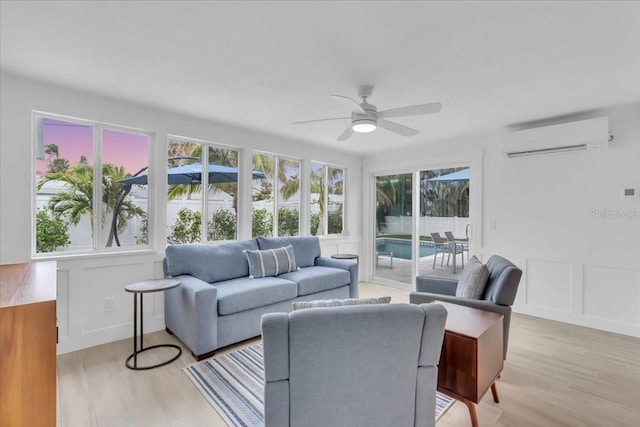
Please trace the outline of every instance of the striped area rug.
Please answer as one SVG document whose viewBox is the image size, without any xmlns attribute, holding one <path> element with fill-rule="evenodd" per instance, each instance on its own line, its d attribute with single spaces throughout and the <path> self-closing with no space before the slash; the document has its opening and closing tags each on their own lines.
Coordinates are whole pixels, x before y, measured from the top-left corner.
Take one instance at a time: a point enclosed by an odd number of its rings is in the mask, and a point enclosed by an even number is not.
<svg viewBox="0 0 640 427">
<path fill-rule="evenodd" d="M 264 427 L 263 396 L 263 381 L 264 375 L 262 351 L 262 345 L 258 344 L 200 362 L 182 369 L 229 426 L 236 427 Z M 454 400 L 437 392 L 436 401 L 436 420 L 453 404 Z"/>
</svg>

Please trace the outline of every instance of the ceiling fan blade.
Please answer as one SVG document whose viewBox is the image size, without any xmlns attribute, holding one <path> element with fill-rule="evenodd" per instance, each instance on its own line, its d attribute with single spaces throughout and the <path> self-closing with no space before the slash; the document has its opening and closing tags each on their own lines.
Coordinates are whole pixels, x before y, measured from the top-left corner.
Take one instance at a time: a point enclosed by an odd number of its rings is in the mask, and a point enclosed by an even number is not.
<svg viewBox="0 0 640 427">
<path fill-rule="evenodd" d="M 331 95 L 332 98 L 348 107 L 352 112 L 359 114 L 366 114 L 365 110 L 358 103 L 358 102 L 351 98 L 345 96 L 337 95 Z"/>
<path fill-rule="evenodd" d="M 351 126 L 350 126 L 344 130 L 337 138 L 338 141 L 342 141 L 346 140 L 350 137 L 351 137 L 354 132 Z"/>
<path fill-rule="evenodd" d="M 408 116 L 428 114 L 437 113 L 441 111 L 442 107 L 442 103 L 430 103 L 428 104 L 423 104 L 392 109 L 381 111 L 377 113 L 377 118 L 387 118 Z"/>
<path fill-rule="evenodd" d="M 291 125 L 296 125 L 309 123 L 318 122 L 330 121 L 339 120 L 344 120 L 346 119 L 351 120 L 351 117 L 338 117 L 340 118 L 335 118 L 317 119 L 313 120 L 301 121 L 291 123 Z"/>
<path fill-rule="evenodd" d="M 379 127 L 381 127 L 392 132 L 399 134 L 403 136 L 414 136 L 420 133 L 418 130 L 411 128 L 407 126 L 381 119 L 378 119 L 377 123 Z"/>
</svg>

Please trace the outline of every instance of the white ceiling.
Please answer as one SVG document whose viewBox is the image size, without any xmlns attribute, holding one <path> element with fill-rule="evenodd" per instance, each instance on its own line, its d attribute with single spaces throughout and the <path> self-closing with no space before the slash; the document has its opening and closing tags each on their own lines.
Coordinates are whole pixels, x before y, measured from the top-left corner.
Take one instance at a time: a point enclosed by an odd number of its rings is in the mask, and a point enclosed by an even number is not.
<svg viewBox="0 0 640 427">
<path fill-rule="evenodd" d="M 640 102 L 640 2 L 343 2 L 9 2 L 1 1 L 0 55 L 2 69 L 73 87 L 269 133 L 360 154 L 503 128 L 510 125 L 615 105 Z M 348 123 L 336 122 L 291 126 L 294 121 L 350 115 L 328 95 L 339 94 L 356 97 L 359 84 L 375 85 L 371 101 L 379 110 L 429 102 L 443 102 L 442 113 L 394 120 L 422 131 L 417 137 L 405 138 L 381 129 L 340 142 L 335 140 Z"/>
</svg>

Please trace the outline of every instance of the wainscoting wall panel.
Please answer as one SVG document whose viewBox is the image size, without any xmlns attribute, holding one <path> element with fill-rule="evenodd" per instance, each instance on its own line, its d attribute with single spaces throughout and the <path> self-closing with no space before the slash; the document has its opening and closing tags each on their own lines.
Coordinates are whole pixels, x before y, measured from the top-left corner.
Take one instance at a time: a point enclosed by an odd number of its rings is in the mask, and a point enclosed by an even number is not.
<svg viewBox="0 0 640 427">
<path fill-rule="evenodd" d="M 110 266 L 88 267 L 77 272 L 83 287 L 84 301 L 82 315 L 83 334 L 89 333 L 111 327 L 132 322 L 133 314 L 133 296 L 129 293 L 125 292 L 124 287 L 129 283 L 145 280 L 153 277 L 149 264 L 140 262 Z M 110 311 L 105 310 L 104 304 L 106 299 L 114 301 L 114 309 Z M 150 312 L 152 307 L 146 307 L 145 314 Z M 127 278 L 126 283 L 118 277 Z M 96 312 L 103 314 L 96 317 Z"/>
<path fill-rule="evenodd" d="M 526 262 L 526 304 L 528 305 L 556 311 L 567 312 L 571 312 L 571 299 L 572 271 L 571 264 L 562 262 L 528 259 Z"/>
<path fill-rule="evenodd" d="M 640 326 L 640 271 L 618 268 L 590 265 L 584 265 L 583 311 L 585 316 L 607 321 L 618 322 L 634 326 Z M 624 305 L 619 304 L 618 301 L 626 301 Z"/>
</svg>

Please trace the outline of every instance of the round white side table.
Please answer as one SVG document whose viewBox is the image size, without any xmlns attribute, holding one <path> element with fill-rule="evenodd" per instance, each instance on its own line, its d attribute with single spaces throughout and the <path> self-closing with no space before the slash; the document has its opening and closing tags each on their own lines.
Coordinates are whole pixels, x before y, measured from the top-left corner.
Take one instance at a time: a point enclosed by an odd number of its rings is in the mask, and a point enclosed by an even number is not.
<svg viewBox="0 0 640 427">
<path fill-rule="evenodd" d="M 180 281 L 173 279 L 158 279 L 133 283 L 126 286 L 125 291 L 133 293 L 134 299 L 134 321 L 133 344 L 133 353 L 127 357 L 125 364 L 128 368 L 136 370 L 143 370 L 150 369 L 162 366 L 172 362 L 178 358 L 182 352 L 182 348 L 174 344 L 162 344 L 144 347 L 143 338 L 144 334 L 143 329 L 143 297 L 144 293 L 162 292 L 176 287 L 180 285 Z M 172 358 L 168 360 L 154 365 L 144 366 L 138 366 L 137 359 L 138 354 L 152 349 L 164 347 L 174 348 L 178 350 L 177 354 Z M 139 320 L 140 326 L 139 348 L 138 349 L 137 325 Z M 138 300 L 140 308 L 138 309 Z"/>
</svg>

